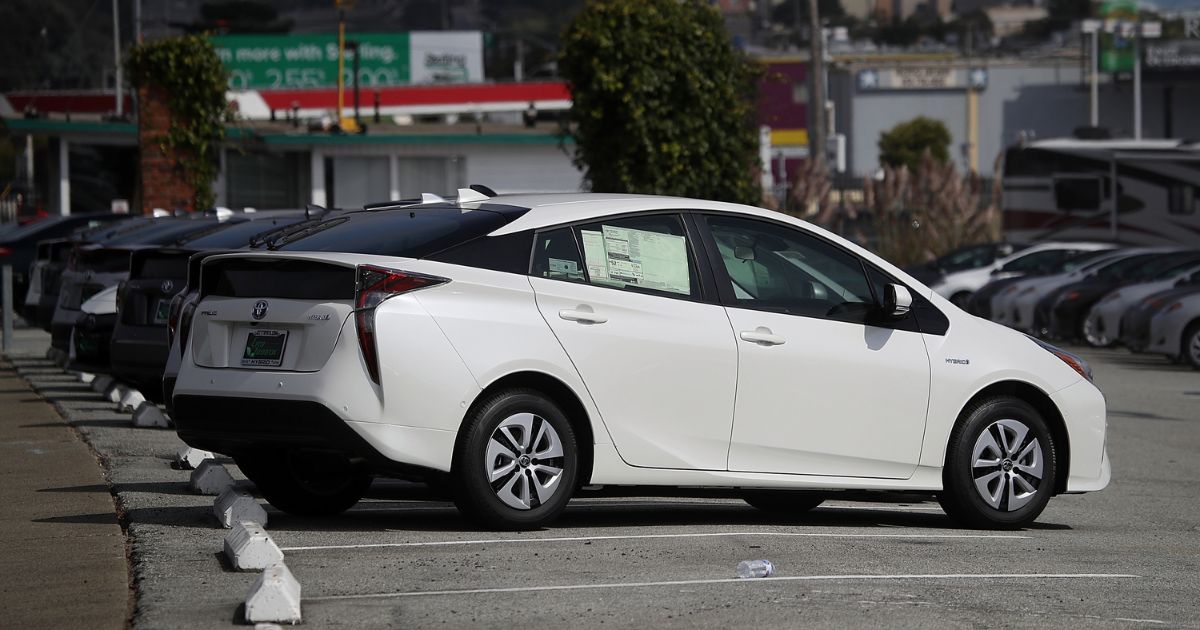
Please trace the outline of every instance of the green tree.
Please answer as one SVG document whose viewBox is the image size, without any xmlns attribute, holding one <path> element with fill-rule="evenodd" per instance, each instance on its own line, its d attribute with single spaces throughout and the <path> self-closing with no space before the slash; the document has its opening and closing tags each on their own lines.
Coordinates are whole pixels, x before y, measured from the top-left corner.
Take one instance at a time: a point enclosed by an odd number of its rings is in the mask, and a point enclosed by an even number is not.
<svg viewBox="0 0 1200 630">
<path fill-rule="evenodd" d="M 930 152 L 931 156 L 939 163 L 945 163 L 949 158 L 948 148 L 951 142 L 951 134 L 943 122 L 922 116 L 912 120 L 898 124 L 890 130 L 882 133 L 878 144 L 881 164 L 892 167 L 907 166 L 910 171 L 916 171 L 926 150 Z"/>
<path fill-rule="evenodd" d="M 753 120 L 754 73 L 746 60 L 732 48 L 720 14 L 704 0 L 589 0 L 566 30 L 559 69 L 573 92 L 568 133 L 575 139 L 575 159 L 594 191 L 667 194 L 756 204 L 762 198 L 755 177 L 758 139 Z"/>
</svg>

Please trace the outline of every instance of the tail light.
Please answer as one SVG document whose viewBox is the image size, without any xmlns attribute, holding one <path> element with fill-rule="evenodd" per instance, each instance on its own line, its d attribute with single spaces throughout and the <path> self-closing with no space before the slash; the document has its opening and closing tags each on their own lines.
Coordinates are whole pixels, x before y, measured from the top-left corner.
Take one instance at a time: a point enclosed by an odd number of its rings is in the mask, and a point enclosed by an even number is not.
<svg viewBox="0 0 1200 630">
<path fill-rule="evenodd" d="M 0 247 L 0 257 L 5 257 L 11 255 L 13 250 L 8 247 Z"/>
<path fill-rule="evenodd" d="M 1065 294 L 1061 299 L 1061 301 L 1072 301 L 1078 299 L 1082 294 L 1078 291 L 1070 291 Z"/>
<path fill-rule="evenodd" d="M 395 270 L 368 265 L 360 265 L 357 269 L 357 277 L 355 301 L 355 321 L 359 345 L 371 379 L 376 383 L 380 383 L 378 358 L 375 337 L 375 308 L 389 298 L 405 293 L 446 283 L 450 279 Z"/>
<path fill-rule="evenodd" d="M 182 308 L 179 316 L 178 329 L 180 337 L 180 351 L 182 357 L 189 338 L 191 325 L 197 304 L 193 301 Z"/>
<path fill-rule="evenodd" d="M 1168 307 L 1165 312 L 1173 312 L 1182 308 L 1183 305 L 1182 302 L 1175 302 Z"/>
<path fill-rule="evenodd" d="M 115 295 L 115 304 L 117 312 L 120 313 L 122 306 L 127 284 L 127 281 L 120 281 Z"/>
<path fill-rule="evenodd" d="M 168 344 L 172 344 L 177 333 L 180 317 L 183 297 L 187 292 L 186 286 L 184 290 L 172 297 L 169 307 L 168 318 Z"/>
</svg>

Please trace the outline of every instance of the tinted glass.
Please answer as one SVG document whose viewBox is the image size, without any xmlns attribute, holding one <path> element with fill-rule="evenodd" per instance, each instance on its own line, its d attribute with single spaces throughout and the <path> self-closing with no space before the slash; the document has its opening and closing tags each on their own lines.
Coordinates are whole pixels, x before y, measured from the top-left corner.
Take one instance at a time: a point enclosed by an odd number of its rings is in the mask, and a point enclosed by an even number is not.
<svg viewBox="0 0 1200 630">
<path fill-rule="evenodd" d="M 717 246 L 738 305 L 809 316 L 857 321 L 863 320 L 875 301 L 861 263 L 857 257 L 802 231 L 766 222 L 722 216 L 709 216 L 707 221 Z"/>
<path fill-rule="evenodd" d="M 109 240 L 106 245 L 137 244 L 166 245 L 174 243 L 181 238 L 198 231 L 210 229 L 218 223 L 215 219 L 172 219 L 164 221 L 157 221 L 150 226 Z"/>
<path fill-rule="evenodd" d="M 937 266 L 944 271 L 948 272 L 978 268 L 990 263 L 995 259 L 996 246 L 991 244 L 963 248 L 937 259 Z"/>
<path fill-rule="evenodd" d="M 485 235 L 510 222 L 513 217 L 486 210 L 465 211 L 456 208 L 435 208 L 403 209 L 352 212 L 316 224 L 275 244 L 274 249 L 289 251 L 331 251 L 421 258 Z"/>
<path fill-rule="evenodd" d="M 1137 273 L 1137 271 L 1151 261 L 1159 257 L 1159 254 L 1141 254 L 1120 259 L 1098 269 L 1094 277 L 1103 280 L 1118 280 Z"/>
<path fill-rule="evenodd" d="M 1002 270 L 1008 272 L 1037 272 L 1057 267 L 1060 262 L 1076 252 L 1067 250 L 1043 250 L 1034 252 L 1013 260 L 1003 266 Z"/>
<path fill-rule="evenodd" d="M 687 237 L 681 218 L 673 214 L 664 214 L 613 219 L 580 226 L 575 229 L 575 235 L 583 254 L 583 267 L 588 282 L 595 285 L 680 296 L 699 295 L 699 287 Z M 570 274 L 572 260 L 563 258 L 554 263 L 558 273 Z M 550 262 L 547 252 L 547 267 Z"/>
<path fill-rule="evenodd" d="M 533 253 L 531 275 L 538 277 L 579 282 L 586 282 L 584 261 L 572 229 L 568 228 L 562 228 L 538 235 Z"/>
<path fill-rule="evenodd" d="M 179 244 L 198 249 L 223 248 L 236 248 L 248 246 L 252 238 L 258 235 L 281 227 L 285 227 L 306 220 L 303 215 L 290 216 L 266 219 L 259 218 L 232 224 L 221 224 L 221 228 L 213 232 L 201 235 L 190 235 L 180 240 Z"/>
</svg>

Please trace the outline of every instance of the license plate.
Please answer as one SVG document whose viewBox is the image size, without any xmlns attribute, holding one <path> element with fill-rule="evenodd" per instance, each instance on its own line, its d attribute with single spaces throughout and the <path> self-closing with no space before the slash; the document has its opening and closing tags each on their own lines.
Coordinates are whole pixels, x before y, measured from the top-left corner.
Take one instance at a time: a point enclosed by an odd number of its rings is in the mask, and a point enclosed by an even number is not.
<svg viewBox="0 0 1200 630">
<path fill-rule="evenodd" d="M 280 367 L 288 334 L 287 330 L 254 330 L 249 333 L 241 362 L 241 366 L 262 367 Z"/>
<path fill-rule="evenodd" d="M 169 316 L 170 302 L 165 299 L 159 299 L 156 306 L 153 317 L 153 324 L 163 324 L 167 323 Z"/>
</svg>

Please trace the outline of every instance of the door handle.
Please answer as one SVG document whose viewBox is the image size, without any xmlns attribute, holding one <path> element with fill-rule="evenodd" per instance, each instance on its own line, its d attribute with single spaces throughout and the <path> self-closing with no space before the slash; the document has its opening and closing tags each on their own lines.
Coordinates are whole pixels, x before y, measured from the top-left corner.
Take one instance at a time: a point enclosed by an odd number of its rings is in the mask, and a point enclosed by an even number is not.
<svg viewBox="0 0 1200 630">
<path fill-rule="evenodd" d="M 585 305 L 581 305 L 575 309 L 564 309 L 559 311 L 559 317 L 564 320 L 577 322 L 587 324 L 601 324 L 608 321 L 608 317 L 593 312 L 591 308 Z"/>
<path fill-rule="evenodd" d="M 739 336 L 742 340 L 766 346 L 782 345 L 786 342 L 786 338 L 773 334 L 769 328 L 763 327 L 759 327 L 752 331 L 740 331 Z"/>
</svg>

